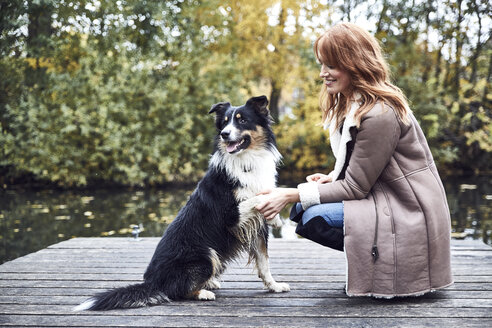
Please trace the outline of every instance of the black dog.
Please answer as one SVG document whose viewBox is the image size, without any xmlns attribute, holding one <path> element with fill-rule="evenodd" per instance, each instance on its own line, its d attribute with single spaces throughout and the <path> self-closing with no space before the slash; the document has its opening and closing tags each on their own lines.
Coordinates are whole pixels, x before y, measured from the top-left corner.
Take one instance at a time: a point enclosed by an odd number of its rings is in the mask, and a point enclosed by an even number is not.
<svg viewBox="0 0 492 328">
<path fill-rule="evenodd" d="M 280 292 L 289 291 L 289 286 L 284 283 L 277 283 L 270 274 L 267 251 L 268 231 L 265 219 L 254 208 L 263 196 L 254 196 L 261 190 L 276 187 L 276 167 L 281 157 L 276 147 L 274 136 L 270 127 L 271 119 L 267 106 L 269 100 L 264 96 L 250 98 L 244 106 L 234 107 L 225 102 L 213 105 L 209 113 L 216 113 L 215 123 L 219 133 L 216 139 L 215 149 L 210 161 L 208 171 L 175 219 L 165 232 L 144 275 L 144 283 L 137 284 L 100 293 L 78 306 L 75 310 L 107 310 L 117 308 L 128 308 L 159 304 L 173 300 L 183 299 L 214 300 L 216 295 L 209 290 L 220 288 L 219 278 L 228 263 L 244 251 L 249 252 L 250 260 L 254 260 L 259 275 L 270 292 Z M 273 223 L 277 225 L 280 220 L 277 216 Z"/>
</svg>

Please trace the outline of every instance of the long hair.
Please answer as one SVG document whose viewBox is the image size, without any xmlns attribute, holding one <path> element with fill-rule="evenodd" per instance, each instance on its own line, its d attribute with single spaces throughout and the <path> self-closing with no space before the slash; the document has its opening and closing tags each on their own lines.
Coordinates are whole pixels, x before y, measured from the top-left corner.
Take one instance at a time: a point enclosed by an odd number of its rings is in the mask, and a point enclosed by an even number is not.
<svg viewBox="0 0 492 328">
<path fill-rule="evenodd" d="M 330 28 L 314 42 L 314 51 L 319 62 L 328 65 L 344 70 L 351 76 L 351 95 L 337 94 L 329 94 L 323 84 L 320 96 L 320 106 L 323 112 L 322 122 L 335 119 L 336 126 L 340 125 L 349 110 L 350 100 L 357 92 L 360 96 L 359 101 L 361 105 L 353 117 L 358 127 L 362 118 L 379 100 L 393 107 L 402 122 L 408 123 L 407 115 L 409 111 L 408 103 L 402 91 L 390 82 L 388 66 L 383 56 L 379 42 L 365 30 L 352 23 L 339 23 Z"/>
</svg>

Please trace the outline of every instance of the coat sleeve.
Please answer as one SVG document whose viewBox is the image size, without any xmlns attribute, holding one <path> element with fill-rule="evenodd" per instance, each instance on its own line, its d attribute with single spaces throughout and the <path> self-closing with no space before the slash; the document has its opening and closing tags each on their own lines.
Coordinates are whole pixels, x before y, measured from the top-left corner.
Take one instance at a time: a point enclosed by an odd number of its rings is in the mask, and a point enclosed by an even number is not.
<svg viewBox="0 0 492 328">
<path fill-rule="evenodd" d="M 334 182 L 325 184 L 305 183 L 298 186 L 302 203 L 304 199 L 308 199 L 303 205 L 304 209 L 315 204 L 319 198 L 319 203 L 338 202 L 346 200 L 353 200 L 362 199 L 366 197 L 378 179 L 383 170 L 391 159 L 399 140 L 401 132 L 399 121 L 395 113 L 391 108 L 378 104 L 362 119 L 352 154 L 345 174 L 345 178 Z"/>
</svg>

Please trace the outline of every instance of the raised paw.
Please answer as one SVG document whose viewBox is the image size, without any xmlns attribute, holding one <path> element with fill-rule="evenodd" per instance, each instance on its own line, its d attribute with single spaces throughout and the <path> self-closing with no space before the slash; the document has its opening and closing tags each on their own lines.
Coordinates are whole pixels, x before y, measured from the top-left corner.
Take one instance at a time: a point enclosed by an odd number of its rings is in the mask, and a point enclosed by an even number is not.
<svg viewBox="0 0 492 328">
<path fill-rule="evenodd" d="M 215 295 L 213 292 L 203 289 L 197 293 L 196 298 L 198 300 L 204 300 L 206 301 L 215 300 Z"/>
<path fill-rule="evenodd" d="M 268 290 L 271 292 L 279 293 L 282 292 L 286 292 L 290 291 L 290 286 L 286 283 L 273 283 L 268 286 Z"/>
</svg>

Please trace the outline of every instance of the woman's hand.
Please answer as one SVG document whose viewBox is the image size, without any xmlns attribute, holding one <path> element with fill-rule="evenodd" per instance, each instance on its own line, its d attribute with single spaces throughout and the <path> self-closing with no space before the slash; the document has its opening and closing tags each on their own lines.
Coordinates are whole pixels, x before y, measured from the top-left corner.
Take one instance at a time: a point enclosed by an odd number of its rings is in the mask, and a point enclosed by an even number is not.
<svg viewBox="0 0 492 328">
<path fill-rule="evenodd" d="M 299 194 L 297 188 L 274 188 L 276 189 L 262 191 L 257 195 L 265 195 L 264 201 L 256 206 L 257 210 L 264 215 L 265 219 L 270 220 L 274 218 L 287 204 L 299 201 Z"/>
<path fill-rule="evenodd" d="M 328 175 L 327 175 L 320 173 L 316 173 L 306 177 L 306 180 L 309 182 L 317 182 L 318 184 L 322 184 L 327 183 L 332 181 L 332 178 Z"/>
</svg>

